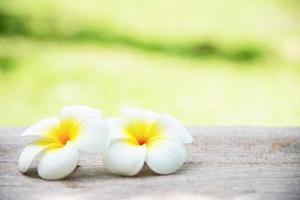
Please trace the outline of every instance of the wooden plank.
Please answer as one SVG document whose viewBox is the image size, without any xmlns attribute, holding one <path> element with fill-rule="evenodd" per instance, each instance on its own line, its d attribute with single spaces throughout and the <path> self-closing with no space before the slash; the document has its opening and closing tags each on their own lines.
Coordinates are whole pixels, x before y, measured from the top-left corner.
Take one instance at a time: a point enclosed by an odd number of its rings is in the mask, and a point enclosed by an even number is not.
<svg viewBox="0 0 300 200">
<path fill-rule="evenodd" d="M 103 167 L 100 155 L 90 154 L 80 154 L 80 167 L 68 178 L 61 181 L 47 181 L 39 179 L 33 167 L 27 176 L 20 174 L 17 169 L 17 159 L 25 144 L 19 136 L 23 129 L 19 128 L 0 128 L 0 199 L 10 200 L 23 199 L 33 200 L 41 199 L 45 200 L 92 199 L 192 199 L 208 199 L 213 200 L 226 199 L 265 199 L 275 199 L 300 200 L 300 128 L 266 128 L 244 127 L 195 127 L 190 129 L 194 137 L 194 143 L 187 146 L 189 155 L 186 163 L 178 173 L 172 175 L 162 176 L 155 175 L 146 166 L 137 177 L 120 177 L 109 174 Z"/>
</svg>

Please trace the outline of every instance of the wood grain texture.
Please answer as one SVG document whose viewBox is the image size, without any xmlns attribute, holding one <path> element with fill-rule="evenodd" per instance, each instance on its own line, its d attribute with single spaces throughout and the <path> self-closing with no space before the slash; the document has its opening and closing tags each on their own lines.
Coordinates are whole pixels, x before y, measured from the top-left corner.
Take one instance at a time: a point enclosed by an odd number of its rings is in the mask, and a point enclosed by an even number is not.
<svg viewBox="0 0 300 200">
<path fill-rule="evenodd" d="M 142 199 L 146 200 L 159 199 L 183 199 L 234 200 L 239 199 L 244 200 L 257 199 L 300 200 L 300 128 L 265 128 L 243 127 L 195 127 L 190 129 L 194 137 L 194 143 L 187 146 L 189 156 L 184 166 L 176 174 L 163 176 L 154 175 L 146 166 L 137 177 L 120 177 L 109 174 L 103 167 L 101 156 L 93 154 L 80 154 L 80 165 L 74 173 L 65 180 L 57 181 L 46 181 L 38 178 L 35 168 L 36 162 L 26 177 L 17 171 L 17 158 L 24 147 L 24 143 L 19 136 L 24 129 L 18 128 L 0 128 L 0 200 L 40 200 L 66 200 L 73 199 L 77 200 L 94 199 Z"/>
</svg>

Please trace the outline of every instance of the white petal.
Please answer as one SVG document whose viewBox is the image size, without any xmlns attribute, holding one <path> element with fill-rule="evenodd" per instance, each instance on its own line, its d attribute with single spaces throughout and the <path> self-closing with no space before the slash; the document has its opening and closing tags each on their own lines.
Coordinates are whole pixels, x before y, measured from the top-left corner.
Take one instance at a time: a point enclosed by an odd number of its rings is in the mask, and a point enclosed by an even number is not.
<svg viewBox="0 0 300 200">
<path fill-rule="evenodd" d="M 107 149 L 110 143 L 110 136 L 108 123 L 104 120 L 100 118 L 91 118 L 82 122 L 79 126 L 79 132 L 78 137 L 74 142 L 74 143 L 80 151 L 91 153 L 97 153 L 102 152 L 106 149 Z"/>
<path fill-rule="evenodd" d="M 147 147 L 146 163 L 152 170 L 159 174 L 168 174 L 176 172 L 183 164 L 185 160 L 186 156 L 186 152 L 184 146 L 176 141 L 174 140 L 169 139 L 165 138 L 156 138 L 158 139 L 153 139 L 149 145 Z"/>
<path fill-rule="evenodd" d="M 27 169 L 28 171 L 30 165 L 36 156 L 38 155 L 49 146 L 45 145 L 40 145 L 30 144 L 25 147 L 20 156 L 18 162 L 19 170 L 23 173 L 27 172 Z"/>
<path fill-rule="evenodd" d="M 136 120 L 145 121 L 151 123 L 155 121 L 159 118 L 159 114 L 156 113 L 151 111 L 140 109 L 135 109 L 125 108 L 127 109 L 122 109 L 122 112 L 131 120 Z"/>
<path fill-rule="evenodd" d="M 123 139 L 115 142 L 111 144 L 108 150 L 104 152 L 103 160 L 105 168 L 112 173 L 115 174 L 126 176 L 132 176 L 138 173 L 143 166 L 145 161 L 146 151 L 146 146 L 144 145 L 140 145 L 132 144 L 135 142 L 131 141 L 128 141 L 131 139 Z"/>
<path fill-rule="evenodd" d="M 45 179 L 52 180 L 61 179 L 67 176 L 72 173 L 74 169 L 75 169 L 78 162 L 78 154 L 77 150 L 74 145 L 70 142 L 68 142 L 65 146 L 61 148 L 51 149 L 45 151 L 41 158 L 41 159 L 38 164 L 38 172 L 39 176 Z"/>
<path fill-rule="evenodd" d="M 60 117 L 61 115 L 61 120 L 72 118 L 77 120 L 78 122 L 79 123 L 89 118 L 102 117 L 102 113 L 100 110 L 86 106 L 78 105 L 69 105 L 71 106 L 66 106 L 62 111 Z"/>
<path fill-rule="evenodd" d="M 194 140 L 193 139 L 191 135 L 185 126 L 180 123 L 176 118 L 170 115 L 166 114 L 164 114 L 157 120 L 156 125 L 158 125 L 159 128 L 162 129 L 163 134 L 164 134 L 168 137 L 174 138 L 183 143 L 190 143 Z"/>
<path fill-rule="evenodd" d="M 40 121 L 36 123 L 24 131 L 21 135 L 22 136 L 31 136 L 33 141 L 44 137 L 48 137 L 47 134 L 52 130 L 58 127 L 59 125 L 59 118 L 55 117 L 51 117 Z M 30 142 L 32 142 L 31 140 Z"/>
<path fill-rule="evenodd" d="M 125 121 L 123 119 L 119 118 L 112 118 L 108 119 L 109 129 L 110 127 L 110 138 L 113 139 L 118 139 L 127 137 L 125 133 L 124 135 L 125 124 Z"/>
</svg>

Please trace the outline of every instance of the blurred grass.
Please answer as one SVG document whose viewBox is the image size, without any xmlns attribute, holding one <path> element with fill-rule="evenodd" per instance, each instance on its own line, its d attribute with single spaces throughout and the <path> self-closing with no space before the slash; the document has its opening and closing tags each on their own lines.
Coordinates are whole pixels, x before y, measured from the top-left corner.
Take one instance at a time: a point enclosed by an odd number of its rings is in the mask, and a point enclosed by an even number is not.
<svg viewBox="0 0 300 200">
<path fill-rule="evenodd" d="M 255 1 L 198 1 L 194 0 L 184 1 L 101 1 L 91 0 L 87 1 L 25 0 L 0 1 L 0 125 L 25 125 L 45 117 L 57 114 L 62 107 L 68 104 L 85 104 L 101 108 L 108 115 L 118 115 L 120 107 L 127 106 L 144 107 L 176 115 L 187 124 L 208 125 L 270 125 L 274 126 L 299 125 L 300 121 L 300 49 L 300 28 L 298 24 L 300 17 L 297 0 L 282 1 L 278 0 Z"/>
<path fill-rule="evenodd" d="M 154 37 L 138 37 L 131 33 L 125 33 L 121 30 L 116 30 L 110 26 L 109 27 L 93 24 L 89 26 L 84 26 L 77 22 L 69 24 L 71 20 L 67 20 L 68 16 L 51 15 L 51 17 L 44 13 L 36 16 L 31 13 L 27 14 L 15 13 L 2 8 L 2 12 L 0 9 L 0 32 L 4 35 L 25 35 L 39 39 L 46 40 L 60 39 L 69 40 L 74 42 L 83 41 L 89 41 L 107 43 L 115 43 L 129 46 L 149 51 L 158 51 L 163 53 L 174 54 L 178 56 L 189 56 L 204 57 L 213 56 L 222 57 L 233 60 L 242 61 L 250 61 L 259 57 L 261 57 L 264 51 L 259 45 L 249 41 L 237 42 L 228 46 L 224 45 L 219 42 L 211 40 L 200 40 L 196 38 L 192 38 L 187 41 L 182 37 L 180 41 L 170 40 L 162 40 Z M 54 22 L 59 21 L 59 17 L 64 19 L 60 25 Z M 55 11 L 55 5 L 51 6 Z M 74 30 L 72 27 L 76 27 L 80 27 Z M 65 30 L 67 27 L 68 31 Z"/>
</svg>

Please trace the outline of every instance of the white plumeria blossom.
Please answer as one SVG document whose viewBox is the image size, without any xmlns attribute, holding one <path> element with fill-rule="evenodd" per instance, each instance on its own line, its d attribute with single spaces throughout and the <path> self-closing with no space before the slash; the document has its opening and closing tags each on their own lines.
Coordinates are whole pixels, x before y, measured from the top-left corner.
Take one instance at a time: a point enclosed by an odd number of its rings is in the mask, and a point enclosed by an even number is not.
<svg viewBox="0 0 300 200">
<path fill-rule="evenodd" d="M 72 105 L 64 108 L 58 117 L 52 117 L 40 121 L 24 131 L 21 136 L 26 137 L 33 137 L 34 140 L 24 148 L 19 158 L 19 170 L 23 173 L 27 172 L 32 162 L 37 155 L 42 154 L 37 166 L 37 170 L 40 177 L 51 180 L 61 179 L 73 172 L 77 165 L 78 161 L 78 150 L 83 152 L 92 153 L 99 153 L 104 151 L 109 146 L 110 140 L 109 128 L 106 120 L 102 119 L 102 112 L 99 110 L 85 106 L 77 105 Z"/>
<path fill-rule="evenodd" d="M 150 111 L 139 109 L 123 109 L 123 113 L 125 114 L 125 119 L 119 118 L 112 118 L 107 121 L 109 121 L 111 136 L 111 145 L 104 153 L 103 160 L 105 168 L 109 171 L 114 174 L 126 176 L 134 176 L 139 172 L 145 163 L 155 172 L 159 174 L 169 174 L 175 172 L 183 165 L 186 158 L 186 151 L 183 143 L 191 143 L 193 139 L 188 130 L 176 119 L 172 116 L 167 114 L 158 114 Z"/>
</svg>

